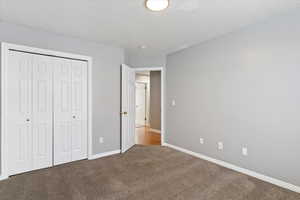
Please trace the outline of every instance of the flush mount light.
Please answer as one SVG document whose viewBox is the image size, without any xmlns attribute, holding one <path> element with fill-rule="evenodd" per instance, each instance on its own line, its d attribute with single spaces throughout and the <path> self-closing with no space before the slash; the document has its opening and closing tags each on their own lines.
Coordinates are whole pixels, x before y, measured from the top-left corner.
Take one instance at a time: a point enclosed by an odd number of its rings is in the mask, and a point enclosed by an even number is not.
<svg viewBox="0 0 300 200">
<path fill-rule="evenodd" d="M 152 11 L 161 11 L 165 9 L 169 6 L 169 0 L 146 0 L 146 2 L 145 3 L 147 8 Z"/>
<path fill-rule="evenodd" d="M 139 48 L 144 49 L 148 48 L 147 47 L 146 45 L 142 45 L 140 46 L 139 47 Z"/>
</svg>

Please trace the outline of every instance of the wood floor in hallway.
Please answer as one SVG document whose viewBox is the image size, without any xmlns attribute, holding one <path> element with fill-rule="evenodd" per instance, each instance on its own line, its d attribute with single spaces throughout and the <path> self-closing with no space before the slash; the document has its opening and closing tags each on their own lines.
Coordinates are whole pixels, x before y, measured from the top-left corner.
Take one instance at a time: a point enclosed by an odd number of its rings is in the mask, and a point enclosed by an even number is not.
<svg viewBox="0 0 300 200">
<path fill-rule="evenodd" d="M 151 131 L 152 130 L 148 127 L 139 127 L 137 128 L 136 129 L 136 133 L 135 137 L 136 141 L 136 144 L 143 145 L 161 145 L 161 135 L 158 133 Z"/>
</svg>

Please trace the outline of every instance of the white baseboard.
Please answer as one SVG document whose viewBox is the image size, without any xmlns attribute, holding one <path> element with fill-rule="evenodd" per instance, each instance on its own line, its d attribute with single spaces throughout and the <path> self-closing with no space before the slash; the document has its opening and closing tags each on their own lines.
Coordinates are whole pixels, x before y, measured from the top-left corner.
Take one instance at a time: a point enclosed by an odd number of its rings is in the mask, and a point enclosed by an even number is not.
<svg viewBox="0 0 300 200">
<path fill-rule="evenodd" d="M 154 129 L 150 128 L 149 130 L 152 132 L 159 133 L 160 135 L 161 131 L 162 130 Z"/>
<path fill-rule="evenodd" d="M 166 146 L 177 150 L 191 155 L 202 159 L 216 164 L 233 170 L 239 172 L 256 178 L 264 181 L 295 192 L 300 193 L 300 186 L 292 185 L 294 184 L 289 183 L 261 174 L 258 173 L 244 168 L 239 167 L 229 163 L 219 160 L 206 156 L 202 154 L 196 153 L 186 149 L 173 145 L 167 143 L 163 143 L 163 146 Z"/>
<path fill-rule="evenodd" d="M 2 176 L 1 174 L 0 179 L 0 181 L 7 179 L 8 179 L 8 176 Z"/>
<path fill-rule="evenodd" d="M 87 159 L 92 160 L 108 156 L 116 154 L 118 154 L 122 151 L 118 150 L 113 150 L 115 151 L 111 151 L 97 154 L 93 155 Z"/>
</svg>

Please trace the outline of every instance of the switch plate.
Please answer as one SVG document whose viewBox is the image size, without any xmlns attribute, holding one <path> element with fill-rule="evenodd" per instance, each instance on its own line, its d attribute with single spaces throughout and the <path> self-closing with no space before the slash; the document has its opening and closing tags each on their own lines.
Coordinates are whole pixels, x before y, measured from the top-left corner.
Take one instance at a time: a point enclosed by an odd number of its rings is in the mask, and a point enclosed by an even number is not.
<svg viewBox="0 0 300 200">
<path fill-rule="evenodd" d="M 245 156 L 249 155 L 248 154 L 248 149 L 245 147 L 243 147 L 242 150 L 242 154 Z"/>
<path fill-rule="evenodd" d="M 103 137 L 99 137 L 99 142 L 100 144 L 104 143 L 104 138 Z"/>
<path fill-rule="evenodd" d="M 199 144 L 204 144 L 204 139 L 202 138 L 200 138 L 199 142 L 201 143 Z"/>
<path fill-rule="evenodd" d="M 224 146 L 223 147 L 223 142 L 218 142 L 218 148 L 219 150 L 223 150 Z"/>
<path fill-rule="evenodd" d="M 176 106 L 176 104 L 175 100 L 172 100 L 172 106 Z"/>
</svg>

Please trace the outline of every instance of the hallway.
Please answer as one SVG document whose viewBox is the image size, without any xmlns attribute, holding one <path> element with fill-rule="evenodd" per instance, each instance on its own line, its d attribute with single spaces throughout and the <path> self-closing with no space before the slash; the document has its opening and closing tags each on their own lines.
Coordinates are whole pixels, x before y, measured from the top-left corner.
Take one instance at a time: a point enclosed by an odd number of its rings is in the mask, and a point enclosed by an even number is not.
<svg viewBox="0 0 300 200">
<path fill-rule="evenodd" d="M 145 145 L 161 145 L 161 135 L 160 133 L 152 132 L 149 127 L 137 127 L 136 130 L 135 138 L 136 140 L 136 144 Z"/>
</svg>

